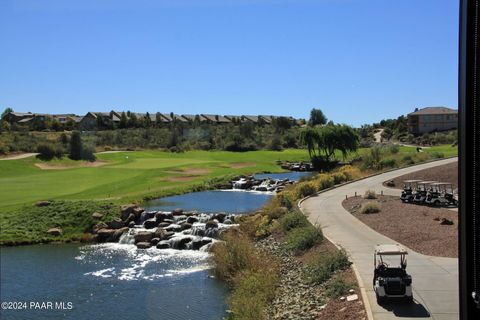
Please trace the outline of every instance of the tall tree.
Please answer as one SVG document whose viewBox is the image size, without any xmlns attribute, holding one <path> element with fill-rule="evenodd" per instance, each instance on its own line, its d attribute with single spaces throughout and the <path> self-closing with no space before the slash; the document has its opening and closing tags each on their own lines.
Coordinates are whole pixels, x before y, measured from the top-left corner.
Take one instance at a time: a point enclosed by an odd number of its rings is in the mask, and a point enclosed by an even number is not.
<svg viewBox="0 0 480 320">
<path fill-rule="evenodd" d="M 80 160 L 82 157 L 82 153 L 83 149 L 80 132 L 78 131 L 73 131 L 70 141 L 70 152 L 69 157 L 73 160 Z"/>
<path fill-rule="evenodd" d="M 123 113 L 122 111 L 119 124 L 119 128 L 126 128 L 127 126 L 127 117 L 124 111 Z"/>
<path fill-rule="evenodd" d="M 323 125 L 327 123 L 327 119 L 323 112 L 319 109 L 313 108 L 310 113 L 310 117 L 309 124 L 310 126 Z"/>
<path fill-rule="evenodd" d="M 300 140 L 305 146 L 306 144 L 311 159 L 321 157 L 328 161 L 330 161 L 332 157 L 334 157 L 337 150 L 342 153 L 343 158 L 346 158 L 348 154 L 357 150 L 359 142 L 359 138 L 352 126 L 329 124 L 324 126 L 313 128 L 305 128 L 301 133 Z"/>
<path fill-rule="evenodd" d="M 0 119 L 3 119 L 8 113 L 13 112 L 13 109 L 9 107 L 7 107 L 3 112 L 1 115 L 1 118 Z"/>
</svg>

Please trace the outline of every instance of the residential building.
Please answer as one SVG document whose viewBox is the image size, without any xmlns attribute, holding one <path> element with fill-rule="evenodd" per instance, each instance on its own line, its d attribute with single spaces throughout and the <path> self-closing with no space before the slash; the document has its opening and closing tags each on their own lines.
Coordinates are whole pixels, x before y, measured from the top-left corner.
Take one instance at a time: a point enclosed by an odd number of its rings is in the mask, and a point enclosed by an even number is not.
<svg viewBox="0 0 480 320">
<path fill-rule="evenodd" d="M 415 135 L 432 132 L 456 129 L 458 126 L 458 112 L 457 110 L 441 106 L 436 107 L 427 107 L 420 109 L 416 108 L 414 112 L 408 114 L 408 131 Z"/>
</svg>

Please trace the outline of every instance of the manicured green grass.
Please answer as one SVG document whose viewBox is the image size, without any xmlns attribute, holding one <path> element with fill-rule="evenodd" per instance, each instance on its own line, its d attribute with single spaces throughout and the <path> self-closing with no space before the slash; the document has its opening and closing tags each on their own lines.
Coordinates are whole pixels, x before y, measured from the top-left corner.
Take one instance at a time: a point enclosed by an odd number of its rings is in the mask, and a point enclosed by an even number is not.
<svg viewBox="0 0 480 320">
<path fill-rule="evenodd" d="M 0 161 L 0 202 L 3 208 L 14 207 L 39 200 L 50 199 L 83 200 L 112 200 L 116 202 L 135 200 L 140 201 L 146 196 L 160 196 L 177 192 L 222 176 L 269 171 L 281 171 L 280 167 L 275 164 L 275 160 L 306 160 L 308 156 L 305 150 L 286 150 L 281 152 L 263 151 L 247 152 L 243 153 L 196 151 L 181 153 L 175 153 L 148 151 L 136 152 L 123 152 L 97 155 L 98 160 L 107 163 L 102 166 L 96 167 L 79 167 L 85 163 L 76 162 L 66 159 L 44 162 L 34 158 L 6 161 Z M 48 165 L 65 168 L 51 170 L 42 170 L 34 164 Z"/>
</svg>

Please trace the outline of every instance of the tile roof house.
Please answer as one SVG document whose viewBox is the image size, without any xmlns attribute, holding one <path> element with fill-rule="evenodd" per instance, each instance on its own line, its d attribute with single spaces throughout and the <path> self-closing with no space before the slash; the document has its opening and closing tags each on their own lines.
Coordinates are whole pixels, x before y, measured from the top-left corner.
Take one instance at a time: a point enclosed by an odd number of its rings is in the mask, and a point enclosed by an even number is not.
<svg viewBox="0 0 480 320">
<path fill-rule="evenodd" d="M 430 132 L 451 130 L 458 128 L 458 112 L 457 110 L 442 106 L 436 107 L 427 107 L 420 109 L 416 108 L 414 112 L 408 114 L 408 131 L 413 134 L 417 135 Z"/>
</svg>

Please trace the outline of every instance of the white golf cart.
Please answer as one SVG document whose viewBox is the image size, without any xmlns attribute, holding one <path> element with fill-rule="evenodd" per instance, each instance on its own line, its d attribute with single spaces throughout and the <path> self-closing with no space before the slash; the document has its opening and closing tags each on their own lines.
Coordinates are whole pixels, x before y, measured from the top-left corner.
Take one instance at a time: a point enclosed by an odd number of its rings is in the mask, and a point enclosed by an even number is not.
<svg viewBox="0 0 480 320">
<path fill-rule="evenodd" d="M 384 244 L 382 245 L 376 245 L 374 253 L 374 268 L 375 266 L 373 281 L 374 290 L 376 294 L 377 302 L 381 303 L 391 298 L 401 299 L 407 302 L 413 302 L 412 285 L 412 280 L 411 276 L 407 274 L 406 269 L 407 264 L 406 260 L 406 256 L 408 253 L 404 248 L 397 244 Z M 401 265 L 397 265 L 399 261 Z"/>
<path fill-rule="evenodd" d="M 402 202 L 412 202 L 414 198 L 415 194 L 413 193 L 418 189 L 417 184 L 423 180 L 407 180 L 405 181 L 404 182 L 404 186 L 400 198 Z"/>
</svg>

